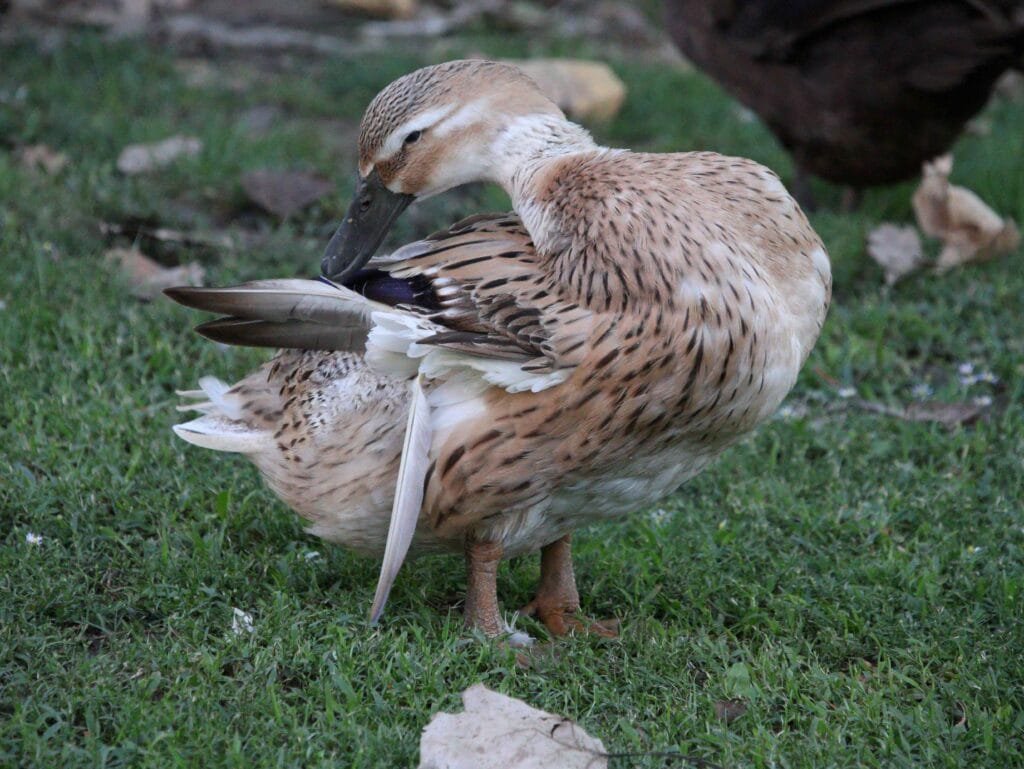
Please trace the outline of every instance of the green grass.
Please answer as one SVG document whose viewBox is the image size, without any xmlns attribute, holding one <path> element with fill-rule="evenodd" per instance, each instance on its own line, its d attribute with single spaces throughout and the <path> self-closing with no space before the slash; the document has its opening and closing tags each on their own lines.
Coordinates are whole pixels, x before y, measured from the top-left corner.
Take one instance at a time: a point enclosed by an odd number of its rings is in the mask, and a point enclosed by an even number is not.
<svg viewBox="0 0 1024 769">
<path fill-rule="evenodd" d="M 202 259 L 212 282 L 316 271 L 319 251 L 345 205 L 353 169 L 352 148 L 342 139 L 376 89 L 417 62 L 414 58 L 316 63 L 253 77 L 245 89 L 220 81 L 192 87 L 167 54 L 81 36 L 50 54 L 25 44 L 0 51 L 0 330 L 0 766 L 392 767 L 414 765 L 420 731 L 434 711 L 459 709 L 459 691 L 477 681 L 579 721 L 615 752 L 678 751 L 727 767 L 1024 766 L 1024 417 L 1024 277 L 1019 256 L 937 277 L 924 274 L 888 291 L 863 251 L 864 232 L 882 218 L 909 219 L 909 186 L 873 191 L 855 216 L 822 213 L 813 218 L 833 256 L 837 295 L 825 330 L 792 397 L 790 414 L 773 420 L 659 508 L 578 535 L 577 572 L 587 613 L 623 619 L 620 641 L 572 637 L 527 671 L 500 645 L 467 641 L 456 601 L 465 579 L 456 559 L 417 561 L 403 570 L 380 628 L 365 624 L 378 566 L 309 538 L 245 461 L 187 447 L 171 435 L 175 388 L 190 387 L 201 374 L 239 376 L 264 357 L 263 352 L 219 349 L 189 332 L 199 318 L 167 301 L 138 304 L 100 256 L 107 246 L 96 221 L 143 221 L 190 229 L 223 229 L 248 245 L 234 252 L 167 246 L 156 251 L 164 261 Z M 705 148 L 754 157 L 790 175 L 788 160 L 762 127 L 739 120 L 731 102 L 701 76 L 616 61 L 631 90 L 623 115 L 595 132 L 608 143 L 659 150 Z M 1024 103 L 992 106 L 993 132 L 961 141 L 954 174 L 999 210 L 1024 222 Z M 338 193 L 294 219 L 278 223 L 243 211 L 238 173 L 264 165 L 301 166 L 338 179 Z M 965 430 L 897 421 L 842 406 L 834 381 L 884 403 L 907 402 L 922 381 L 948 402 L 991 394 L 996 405 L 989 419 Z M 127 179 L 112 170 L 120 147 L 181 132 L 203 137 L 205 152 L 158 175 Z M 494 191 L 474 189 L 409 213 L 396 238 L 502 201 Z M 68 153 L 70 167 L 53 178 L 21 169 L 13 147 L 39 141 Z M 498 589 L 507 609 L 527 601 L 538 570 L 533 558 L 504 567 Z M 265 136 L 247 134 L 238 121 L 247 107 L 276 104 L 282 117 Z M 966 360 L 997 374 L 999 385 L 962 386 L 955 371 Z M 715 719 L 715 700 L 737 696 L 749 701 L 748 712 L 730 725 Z M 464 44 L 497 54 L 537 49 L 535 45 L 483 39 Z M 230 630 L 233 606 L 252 612 L 256 632 L 237 636 Z M 613 761 L 615 767 L 686 766 L 683 760 L 635 757 Z"/>
</svg>

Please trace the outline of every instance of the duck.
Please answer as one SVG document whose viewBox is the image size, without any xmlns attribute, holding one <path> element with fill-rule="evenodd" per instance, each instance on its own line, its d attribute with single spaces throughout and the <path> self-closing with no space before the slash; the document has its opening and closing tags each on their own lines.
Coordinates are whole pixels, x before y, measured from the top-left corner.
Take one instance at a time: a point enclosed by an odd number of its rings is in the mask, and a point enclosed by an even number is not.
<svg viewBox="0 0 1024 769">
<path fill-rule="evenodd" d="M 997 81 L 1007 70 L 1024 68 L 1024 5 L 1018 0 L 932 0 L 926 3 L 903 0 L 803 0 L 799 2 L 711 0 L 665 0 L 664 13 L 669 34 L 684 55 L 760 118 L 791 154 L 798 171 L 796 189 L 808 200 L 810 175 L 849 187 L 851 204 L 864 188 L 895 183 L 918 176 L 923 163 L 947 152 L 967 123 L 986 104 Z"/>
<path fill-rule="evenodd" d="M 821 330 L 832 294 L 828 251 L 776 174 L 754 161 L 706 152 L 648 154 L 601 146 L 512 64 L 460 59 L 416 70 L 387 85 L 366 108 L 358 138 L 358 181 L 350 206 L 325 251 L 319 278 L 263 280 L 222 288 L 174 288 L 167 293 L 178 302 L 222 316 L 198 327 L 201 334 L 222 343 L 283 348 L 271 362 L 232 387 L 209 377 L 185 396 L 199 417 L 174 427 L 180 438 L 203 447 L 247 455 L 280 498 L 308 521 L 312 534 L 382 559 L 370 620 L 377 622 L 405 559 L 437 553 L 462 554 L 466 563 L 465 623 L 491 638 L 508 632 L 497 596 L 496 574 L 503 560 L 540 551 L 540 577 L 535 596 L 521 611 L 538 619 L 552 635 L 606 629 L 582 616 L 570 545 L 575 530 L 641 510 L 670 494 L 770 417 L 790 391 Z M 510 196 L 512 212 L 476 215 L 384 255 L 376 253 L 395 221 L 409 204 L 471 182 L 495 182 Z"/>
</svg>

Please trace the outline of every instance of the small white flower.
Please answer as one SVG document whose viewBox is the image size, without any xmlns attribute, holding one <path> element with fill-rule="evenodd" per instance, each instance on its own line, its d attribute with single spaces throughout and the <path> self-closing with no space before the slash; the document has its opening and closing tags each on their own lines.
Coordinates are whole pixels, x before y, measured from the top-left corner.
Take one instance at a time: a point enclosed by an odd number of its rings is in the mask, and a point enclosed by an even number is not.
<svg viewBox="0 0 1024 769">
<path fill-rule="evenodd" d="M 977 396 L 972 399 L 972 404 L 978 407 L 986 408 L 992 405 L 993 401 L 993 397 L 986 395 Z"/>
<path fill-rule="evenodd" d="M 649 512 L 649 517 L 652 522 L 658 524 L 662 523 L 668 518 L 668 512 L 662 508 L 657 508 Z"/>
<path fill-rule="evenodd" d="M 921 399 L 930 397 L 934 394 L 934 390 L 928 383 L 920 382 L 912 388 L 911 393 L 914 398 Z"/>
<path fill-rule="evenodd" d="M 842 387 L 837 390 L 837 393 L 840 398 L 847 399 L 853 398 L 857 394 L 855 387 Z"/>
<path fill-rule="evenodd" d="M 303 558 L 307 561 L 311 561 L 320 558 L 320 553 L 316 551 L 308 551 L 303 554 Z"/>
<path fill-rule="evenodd" d="M 983 547 L 971 545 L 966 548 L 967 553 L 970 555 L 975 555 L 983 551 Z"/>
<path fill-rule="evenodd" d="M 33 532 L 28 532 L 25 537 L 26 543 L 30 545 L 37 546 L 41 545 L 43 541 L 43 536 Z"/>
<path fill-rule="evenodd" d="M 241 635 L 244 633 L 253 633 L 255 630 L 252 615 L 236 607 L 232 607 L 233 615 L 231 629 L 234 635 Z"/>
<path fill-rule="evenodd" d="M 964 362 L 959 365 L 957 370 L 960 375 L 964 376 L 968 376 L 974 373 L 974 364 L 970 362 Z"/>
<path fill-rule="evenodd" d="M 960 384 L 965 387 L 969 387 L 974 385 L 978 383 L 979 377 L 976 375 L 970 374 L 972 375 L 960 375 L 959 380 Z"/>
<path fill-rule="evenodd" d="M 978 381 L 994 385 L 999 383 L 999 379 L 992 371 L 985 370 L 978 374 L 977 377 Z"/>
</svg>

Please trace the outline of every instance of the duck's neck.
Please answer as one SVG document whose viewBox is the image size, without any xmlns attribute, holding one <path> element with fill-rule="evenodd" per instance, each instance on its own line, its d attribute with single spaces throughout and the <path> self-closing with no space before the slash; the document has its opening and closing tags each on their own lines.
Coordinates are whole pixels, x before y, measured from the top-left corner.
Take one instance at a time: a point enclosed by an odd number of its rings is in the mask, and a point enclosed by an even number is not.
<svg viewBox="0 0 1024 769">
<path fill-rule="evenodd" d="M 509 195 L 517 211 L 535 202 L 534 181 L 546 164 L 561 157 L 577 153 L 593 151 L 599 148 L 586 130 L 556 114 L 533 114 L 512 119 L 496 137 L 491 146 L 492 168 L 492 177 Z"/>
</svg>

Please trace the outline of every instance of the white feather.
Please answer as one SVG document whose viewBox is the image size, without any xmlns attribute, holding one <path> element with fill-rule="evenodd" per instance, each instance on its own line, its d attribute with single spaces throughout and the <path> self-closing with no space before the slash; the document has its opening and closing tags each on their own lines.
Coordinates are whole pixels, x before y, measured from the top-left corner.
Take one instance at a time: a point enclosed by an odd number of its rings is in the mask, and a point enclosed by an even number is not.
<svg viewBox="0 0 1024 769">
<path fill-rule="evenodd" d="M 425 476 L 428 467 L 432 435 L 430 424 L 430 410 L 418 376 L 410 382 L 411 402 L 391 517 L 380 575 L 370 615 L 370 622 L 374 624 L 378 621 L 398 572 L 405 558 L 414 535 L 422 506 Z"/>
<path fill-rule="evenodd" d="M 372 314 L 373 325 L 367 340 L 366 354 L 367 362 L 378 371 L 399 376 L 408 376 L 417 371 L 429 379 L 445 379 L 455 371 L 467 369 L 477 373 L 487 384 L 503 388 L 512 393 L 527 391 L 538 392 L 562 383 L 569 377 L 571 371 L 567 369 L 544 373 L 526 371 L 519 362 L 471 354 L 448 349 L 419 344 L 418 342 L 445 329 L 422 317 L 398 311 L 377 311 Z"/>
<path fill-rule="evenodd" d="M 185 441 L 203 448 L 233 453 L 254 454 L 266 449 L 272 440 L 272 435 L 264 430 L 255 430 L 245 423 L 226 418 L 218 414 L 208 414 L 194 420 L 173 426 L 174 432 Z"/>
</svg>

